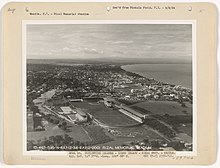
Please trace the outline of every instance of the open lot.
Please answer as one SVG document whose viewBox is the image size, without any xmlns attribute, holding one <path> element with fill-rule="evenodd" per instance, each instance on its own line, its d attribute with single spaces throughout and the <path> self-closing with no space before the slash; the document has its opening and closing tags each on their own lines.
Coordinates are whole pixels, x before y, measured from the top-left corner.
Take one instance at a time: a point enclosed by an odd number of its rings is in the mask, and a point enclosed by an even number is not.
<svg viewBox="0 0 220 168">
<path fill-rule="evenodd" d="M 192 115 L 192 105 L 189 103 L 185 103 L 186 106 L 184 107 L 180 106 L 182 105 L 178 103 L 173 101 L 146 101 L 144 102 L 138 103 L 131 106 L 137 106 L 147 110 L 148 111 L 153 115 L 157 114 L 162 115 L 166 114 L 173 115 Z"/>
<path fill-rule="evenodd" d="M 96 103 L 92 102 L 84 101 L 82 102 L 72 102 L 72 104 L 76 107 L 81 109 L 92 115 L 99 121 L 107 125 L 112 126 L 120 126 L 129 125 L 138 124 L 138 122 L 131 118 L 112 108 L 109 108 L 105 106 L 103 102 Z"/>
</svg>

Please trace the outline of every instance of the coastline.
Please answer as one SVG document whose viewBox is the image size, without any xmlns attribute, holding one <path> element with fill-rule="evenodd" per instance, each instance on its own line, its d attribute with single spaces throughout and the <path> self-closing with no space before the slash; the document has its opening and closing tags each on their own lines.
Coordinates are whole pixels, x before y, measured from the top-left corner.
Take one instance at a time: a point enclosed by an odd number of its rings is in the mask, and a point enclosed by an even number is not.
<svg viewBox="0 0 220 168">
<path fill-rule="evenodd" d="M 187 80 L 185 81 L 187 84 L 186 83 L 184 87 L 184 83 L 179 83 L 173 80 L 176 78 L 172 78 L 171 82 L 166 79 L 167 80 L 163 80 L 164 76 L 167 76 L 166 71 L 157 71 L 153 70 L 147 71 L 141 71 L 137 72 L 137 70 L 133 69 L 131 69 L 135 66 L 137 66 L 139 68 L 144 65 L 155 66 L 160 67 L 156 65 L 164 66 L 168 65 L 172 66 L 173 65 L 190 65 L 191 67 L 191 63 L 186 63 L 180 64 L 182 63 L 176 64 L 171 63 L 163 64 L 157 63 L 151 64 L 152 63 L 147 64 L 145 63 L 141 63 L 139 64 L 125 64 L 120 66 L 121 69 L 127 72 L 133 73 L 139 75 L 148 79 L 152 79 L 158 82 L 160 82 L 165 84 L 174 85 L 179 85 L 186 88 L 191 89 L 192 89 L 192 81 L 191 83 L 189 82 L 187 83 Z M 181 75 L 175 75 L 180 79 L 182 80 L 179 76 Z M 162 79 L 160 79 L 160 78 L 161 74 L 163 75 Z M 167 70 L 168 74 L 172 72 L 168 71 Z M 132 67 L 132 68 L 129 67 L 133 66 Z M 190 75 L 191 79 L 192 77 Z M 160 75 L 156 75 L 159 74 L 160 74 Z M 189 76 L 187 76 L 188 77 L 189 79 Z"/>
</svg>

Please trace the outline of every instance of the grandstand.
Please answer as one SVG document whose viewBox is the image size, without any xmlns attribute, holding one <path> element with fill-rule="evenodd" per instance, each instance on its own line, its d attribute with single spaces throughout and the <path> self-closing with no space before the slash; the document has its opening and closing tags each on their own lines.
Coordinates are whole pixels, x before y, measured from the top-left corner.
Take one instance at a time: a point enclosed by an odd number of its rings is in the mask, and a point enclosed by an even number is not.
<svg viewBox="0 0 220 168">
<path fill-rule="evenodd" d="M 119 109 L 120 112 L 126 115 L 140 123 L 143 123 L 144 122 L 143 119 L 133 114 L 128 111 L 123 109 Z"/>
<path fill-rule="evenodd" d="M 124 114 L 137 121 L 141 123 L 145 122 L 144 121 L 144 119 L 148 116 L 145 114 L 143 114 L 128 107 L 124 105 L 120 105 L 120 107 L 119 111 Z"/>
</svg>

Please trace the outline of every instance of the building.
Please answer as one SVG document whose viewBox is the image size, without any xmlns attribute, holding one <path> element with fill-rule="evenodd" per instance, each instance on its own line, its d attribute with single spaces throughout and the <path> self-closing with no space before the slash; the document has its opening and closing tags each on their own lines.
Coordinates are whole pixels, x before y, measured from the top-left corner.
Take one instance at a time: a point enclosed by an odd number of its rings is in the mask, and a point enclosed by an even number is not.
<svg viewBox="0 0 220 168">
<path fill-rule="evenodd" d="M 137 116 L 143 119 L 144 119 L 148 116 L 147 115 L 132 109 L 132 108 L 129 107 L 125 105 L 121 105 L 120 107 L 125 110 L 132 114 Z"/>
<path fill-rule="evenodd" d="M 79 109 L 75 109 L 71 111 L 73 111 L 73 113 L 69 113 L 67 116 L 67 118 L 73 122 L 79 122 L 77 123 L 87 122 L 88 120 L 88 115 L 84 112 Z"/>
<path fill-rule="evenodd" d="M 80 110 L 77 109 L 76 117 L 76 121 L 81 122 L 87 122 L 88 120 L 88 115 L 84 112 Z"/>
<path fill-rule="evenodd" d="M 105 106 L 111 108 L 112 107 L 112 103 L 109 101 L 104 101 Z"/>
<path fill-rule="evenodd" d="M 113 107 L 113 101 L 109 100 L 111 99 L 105 98 L 104 99 L 104 104 L 105 106 L 111 108 L 109 107 Z"/>
<path fill-rule="evenodd" d="M 83 99 L 71 99 L 68 101 L 73 102 L 83 102 Z"/>
<path fill-rule="evenodd" d="M 128 107 L 124 105 L 120 105 L 120 107 L 119 111 L 133 119 L 139 122 L 139 123 L 143 123 L 144 121 L 144 119 L 148 116 L 145 114 L 143 114 Z"/>
<path fill-rule="evenodd" d="M 104 102 L 103 100 L 105 106 L 111 108 L 116 105 L 115 99 L 111 97 L 108 96 L 108 97 L 103 98 Z"/>
<path fill-rule="evenodd" d="M 59 108 L 63 111 L 57 113 L 61 114 L 66 114 L 67 115 L 75 112 L 68 106 L 63 106 Z"/>
<path fill-rule="evenodd" d="M 142 119 L 139 117 L 133 114 L 128 111 L 123 109 L 119 109 L 120 112 L 126 115 L 140 123 L 143 123 L 143 119 Z"/>
</svg>

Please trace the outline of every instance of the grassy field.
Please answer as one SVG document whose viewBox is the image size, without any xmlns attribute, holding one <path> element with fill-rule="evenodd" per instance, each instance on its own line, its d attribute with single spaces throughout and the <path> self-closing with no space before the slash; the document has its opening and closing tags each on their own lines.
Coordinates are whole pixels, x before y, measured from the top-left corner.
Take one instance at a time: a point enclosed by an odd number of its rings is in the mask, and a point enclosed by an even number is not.
<svg viewBox="0 0 220 168">
<path fill-rule="evenodd" d="M 186 105 L 186 107 L 182 107 L 179 103 L 172 101 L 146 101 L 144 102 L 138 103 L 134 105 L 133 105 L 130 107 L 135 106 L 140 107 L 144 109 L 145 109 L 151 113 L 148 113 L 153 115 L 157 114 L 162 115 L 166 114 L 173 115 L 192 115 L 192 105 L 189 103 L 185 103 Z"/>
<path fill-rule="evenodd" d="M 117 128 L 112 130 L 116 130 L 120 132 L 120 135 L 118 136 L 113 135 L 110 133 L 106 131 L 109 136 L 113 139 L 113 141 L 98 145 L 100 146 L 104 145 L 111 146 L 118 146 L 132 142 L 137 141 L 142 141 L 143 139 L 158 140 L 163 140 L 163 138 L 151 130 L 146 127 L 142 126 L 136 126 L 138 127 L 121 128 Z M 132 136 L 129 136 L 130 135 Z"/>
<path fill-rule="evenodd" d="M 96 104 L 84 101 L 85 102 L 76 102 L 72 103 L 75 107 L 80 108 L 88 113 L 92 115 L 98 120 L 103 123 L 107 125 L 114 126 L 128 125 L 137 124 L 137 121 L 136 121 L 125 115 L 120 112 L 119 111 L 112 108 L 107 108 L 104 104 L 103 102 L 97 103 Z"/>
<path fill-rule="evenodd" d="M 134 137 L 139 138 L 145 138 L 156 139 L 160 139 L 161 137 L 157 134 L 143 126 L 136 126 L 138 127 L 122 128 L 116 128 L 125 134 L 127 133 L 128 134 L 133 133 L 131 134 L 137 135 Z"/>
<path fill-rule="evenodd" d="M 75 140 L 77 141 L 86 142 L 91 141 L 91 139 L 87 134 L 84 129 L 80 126 L 77 126 L 72 124 L 68 124 L 68 129 L 64 131 L 65 130 L 60 129 L 57 125 L 49 123 L 48 123 L 45 131 L 41 131 L 27 132 L 27 140 L 37 140 L 47 138 L 51 137 L 49 136 L 63 135 L 67 134 Z"/>
<path fill-rule="evenodd" d="M 190 136 L 192 137 L 192 132 L 193 134 L 192 129 L 192 124 L 185 124 L 185 126 L 183 126 L 179 127 L 179 130 L 184 133 L 185 133 Z"/>
<path fill-rule="evenodd" d="M 106 132 L 105 134 L 104 129 L 98 126 L 94 125 L 89 125 L 91 126 L 84 126 L 84 130 L 86 130 L 89 135 L 90 136 L 92 141 L 91 144 L 92 145 L 93 145 L 109 142 L 113 140 L 113 139 L 106 135 Z"/>
</svg>

